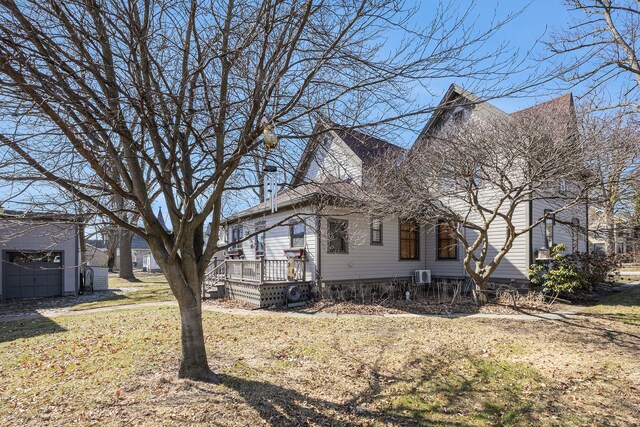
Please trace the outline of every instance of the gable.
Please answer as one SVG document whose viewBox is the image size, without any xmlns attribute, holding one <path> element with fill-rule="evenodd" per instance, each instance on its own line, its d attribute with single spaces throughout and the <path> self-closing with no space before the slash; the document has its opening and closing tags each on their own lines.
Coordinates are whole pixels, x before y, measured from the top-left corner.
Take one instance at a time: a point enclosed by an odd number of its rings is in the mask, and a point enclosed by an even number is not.
<svg viewBox="0 0 640 427">
<path fill-rule="evenodd" d="M 448 121 L 457 116 L 458 113 L 462 113 L 467 117 L 480 117 L 503 116 L 507 114 L 496 107 L 464 89 L 456 84 L 452 84 L 447 91 L 422 130 L 414 143 L 414 147 L 418 146 L 420 142 L 428 138 L 428 136 L 446 124 Z"/>
<path fill-rule="evenodd" d="M 301 183 L 318 181 L 325 177 L 330 176 L 340 180 L 360 184 L 362 180 L 362 160 L 332 131 L 319 136 L 317 141 L 313 144 L 313 151 L 309 154 L 309 158 L 301 172 L 300 177 Z"/>
<path fill-rule="evenodd" d="M 306 146 L 291 183 L 292 188 L 327 176 L 362 185 L 363 166 L 369 164 L 387 153 L 404 153 L 405 149 L 381 139 L 347 127 L 339 125 L 321 117 L 314 128 L 314 136 Z"/>
</svg>

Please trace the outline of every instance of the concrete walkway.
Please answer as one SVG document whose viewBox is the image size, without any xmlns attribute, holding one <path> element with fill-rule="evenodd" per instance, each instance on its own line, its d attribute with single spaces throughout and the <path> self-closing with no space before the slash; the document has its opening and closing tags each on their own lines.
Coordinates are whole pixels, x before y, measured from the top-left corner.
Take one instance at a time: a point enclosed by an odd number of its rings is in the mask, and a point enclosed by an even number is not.
<svg viewBox="0 0 640 427">
<path fill-rule="evenodd" d="M 312 318 L 431 318 L 458 318 L 503 319 L 529 321 L 546 320 L 560 320 L 579 314 L 575 312 L 562 312 L 522 314 L 500 314 L 482 313 L 466 314 L 462 313 L 448 314 L 417 314 L 409 313 L 376 315 L 358 314 L 340 314 L 324 312 L 309 313 L 265 310 L 250 310 L 246 309 L 217 307 L 204 304 L 202 310 L 217 313 L 248 316 L 271 317 Z M 62 316 L 70 316 L 129 309 L 141 307 L 177 306 L 177 302 L 169 301 L 167 302 L 158 302 L 121 305 L 82 310 L 64 309 L 60 310 L 45 310 L 38 312 L 0 315 L 0 322 L 5 322 L 23 320 L 30 320 L 42 318 L 52 318 Z"/>
</svg>

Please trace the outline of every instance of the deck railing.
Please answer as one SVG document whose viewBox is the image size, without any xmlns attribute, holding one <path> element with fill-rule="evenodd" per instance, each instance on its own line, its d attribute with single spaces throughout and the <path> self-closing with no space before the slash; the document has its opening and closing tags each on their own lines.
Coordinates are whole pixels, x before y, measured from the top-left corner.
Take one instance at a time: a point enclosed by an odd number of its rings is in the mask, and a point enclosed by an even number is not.
<svg viewBox="0 0 640 427">
<path fill-rule="evenodd" d="M 302 259 L 295 259 L 293 262 L 293 270 L 289 271 L 289 260 L 262 260 L 226 260 L 208 269 L 207 278 L 211 279 L 215 278 L 256 283 L 298 281 L 304 281 L 306 276 L 306 261 Z"/>
</svg>

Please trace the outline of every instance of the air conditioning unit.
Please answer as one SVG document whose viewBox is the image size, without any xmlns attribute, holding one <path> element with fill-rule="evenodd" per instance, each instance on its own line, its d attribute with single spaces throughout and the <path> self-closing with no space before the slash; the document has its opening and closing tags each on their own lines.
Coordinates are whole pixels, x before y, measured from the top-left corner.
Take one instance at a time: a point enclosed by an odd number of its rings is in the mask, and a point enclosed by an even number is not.
<svg viewBox="0 0 640 427">
<path fill-rule="evenodd" d="M 431 271 L 429 270 L 416 270 L 414 274 L 414 283 L 419 284 L 430 284 L 431 282 Z"/>
</svg>

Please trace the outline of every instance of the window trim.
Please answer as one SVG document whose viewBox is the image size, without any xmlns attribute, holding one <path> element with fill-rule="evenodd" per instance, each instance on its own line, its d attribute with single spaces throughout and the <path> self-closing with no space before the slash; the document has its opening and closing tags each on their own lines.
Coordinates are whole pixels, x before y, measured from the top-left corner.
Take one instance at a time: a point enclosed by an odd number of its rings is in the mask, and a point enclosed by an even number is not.
<svg viewBox="0 0 640 427">
<path fill-rule="evenodd" d="M 458 242 L 457 237 L 453 236 L 446 240 L 453 240 L 453 244 L 455 248 L 455 255 L 452 257 L 441 257 L 440 253 L 441 244 L 440 231 L 441 226 L 444 225 L 447 221 L 443 219 L 438 219 L 436 227 L 436 259 L 440 261 L 457 261 L 459 258 Z M 448 224 L 445 225 L 450 228 Z"/>
<path fill-rule="evenodd" d="M 232 245 L 231 248 L 236 249 L 241 249 L 243 248 L 243 244 L 244 242 L 242 240 L 244 236 L 244 230 L 242 225 L 236 225 L 231 227 L 231 241 Z M 236 241 L 234 234 L 235 235 L 236 230 L 240 230 L 237 234 L 238 237 Z"/>
<path fill-rule="evenodd" d="M 306 225 L 305 221 L 300 220 L 298 221 L 294 221 L 289 223 L 289 238 L 290 248 L 304 248 L 306 244 Z M 302 245 L 300 246 L 294 246 L 293 243 L 293 238 L 294 240 L 293 234 L 294 226 L 301 224 L 302 224 L 303 227 L 302 232 Z"/>
<path fill-rule="evenodd" d="M 372 218 L 370 222 L 370 245 L 375 246 L 383 246 L 383 223 L 382 219 L 378 218 Z M 380 240 L 376 242 L 373 237 L 374 233 L 374 221 L 379 221 L 379 230 Z"/>
<path fill-rule="evenodd" d="M 400 261 L 419 261 L 421 258 L 421 254 L 420 247 L 421 239 L 420 226 L 417 221 L 413 220 L 406 220 L 398 219 L 398 257 Z M 402 258 L 402 222 L 412 222 L 415 226 L 415 230 L 416 238 L 415 236 L 416 250 L 416 258 Z"/>
<path fill-rule="evenodd" d="M 349 221 L 345 219 L 327 218 L 327 254 L 349 254 L 349 235 L 348 231 L 349 227 Z M 339 223 L 344 223 L 345 236 L 343 237 L 345 249 L 343 250 L 331 250 L 331 240 L 332 240 L 330 228 L 332 223 L 336 224 Z"/>
</svg>

